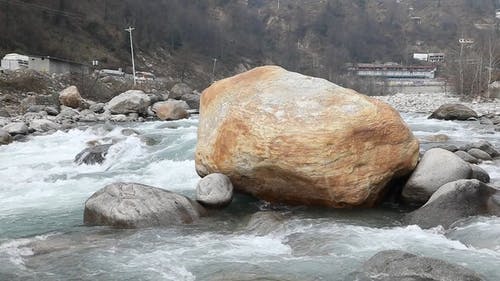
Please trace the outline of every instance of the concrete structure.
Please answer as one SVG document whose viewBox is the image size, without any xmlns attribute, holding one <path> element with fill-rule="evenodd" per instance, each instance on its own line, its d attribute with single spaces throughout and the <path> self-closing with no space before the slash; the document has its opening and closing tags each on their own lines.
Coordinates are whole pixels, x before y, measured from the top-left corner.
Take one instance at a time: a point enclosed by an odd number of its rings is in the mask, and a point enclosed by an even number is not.
<svg viewBox="0 0 500 281">
<path fill-rule="evenodd" d="M 79 73 L 88 74 L 90 73 L 90 67 L 86 65 L 58 58 L 47 56 L 30 56 L 28 63 L 28 68 L 36 71 L 43 72 L 61 74 Z"/>
<path fill-rule="evenodd" d="M 28 63 L 29 57 L 27 56 L 14 53 L 9 54 L 5 55 L 1 61 L 1 67 L 2 69 L 15 71 L 15 70 L 24 69 L 28 68 Z"/>
<path fill-rule="evenodd" d="M 443 53 L 414 53 L 413 58 L 417 60 L 429 62 L 434 63 L 440 63 L 445 61 L 445 54 Z"/>
<path fill-rule="evenodd" d="M 358 64 L 351 67 L 350 66 L 350 70 L 355 73 L 359 76 L 364 77 L 392 78 L 401 79 L 401 78 L 410 79 L 434 79 L 437 68 L 434 66 L 406 66 L 395 64 Z"/>
</svg>

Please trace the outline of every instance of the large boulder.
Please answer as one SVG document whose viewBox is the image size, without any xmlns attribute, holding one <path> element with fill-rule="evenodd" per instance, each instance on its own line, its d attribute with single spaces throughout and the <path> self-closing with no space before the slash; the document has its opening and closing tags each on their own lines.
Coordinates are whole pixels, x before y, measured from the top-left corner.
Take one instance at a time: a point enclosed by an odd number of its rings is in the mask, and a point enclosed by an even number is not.
<svg viewBox="0 0 500 281">
<path fill-rule="evenodd" d="M 417 167 L 403 188 L 402 193 L 403 200 L 412 204 L 424 204 L 432 195 L 432 194 L 442 186 L 447 183 L 462 179 L 469 179 L 472 174 L 472 170 L 469 164 L 453 153 L 444 149 L 434 148 L 429 150 L 425 153 Z"/>
<path fill-rule="evenodd" d="M 87 165 L 92 165 L 99 164 L 103 163 L 108 152 L 110 147 L 113 145 L 111 144 L 106 144 L 102 145 L 97 145 L 90 147 L 86 148 L 75 156 L 74 162 L 78 165 L 86 164 Z"/>
<path fill-rule="evenodd" d="M 186 84 L 184 83 L 177 83 L 172 87 L 170 91 L 169 98 L 178 99 L 182 99 L 184 95 L 185 96 L 193 93 L 193 89 Z"/>
<path fill-rule="evenodd" d="M 196 170 L 202 177 L 215 172 L 228 175 L 236 189 L 268 201 L 294 204 L 319 205 L 331 207 L 374 206 L 385 193 L 387 184 L 394 178 L 409 174 L 417 164 L 419 146 L 417 140 L 396 111 L 386 104 L 324 80 L 290 72 L 275 66 L 266 66 L 217 82 L 202 93 L 196 153 Z"/>
<path fill-rule="evenodd" d="M 353 281 L 411 281 L 480 281 L 485 280 L 482 276 L 475 272 L 462 266 L 449 263 L 438 259 L 426 257 L 418 256 L 410 253 L 397 250 L 386 250 L 378 253 L 364 263 L 358 271 L 350 275 L 346 280 Z"/>
<path fill-rule="evenodd" d="M 468 153 L 464 151 L 459 150 L 455 152 L 454 153 L 463 160 L 469 163 L 476 164 L 478 164 L 480 162 L 479 159 L 476 158 Z"/>
<path fill-rule="evenodd" d="M 484 160 L 487 161 L 492 160 L 492 157 L 487 153 L 482 150 L 481 150 L 477 148 L 472 148 L 466 152 L 468 153 L 468 154 L 480 160 Z"/>
<path fill-rule="evenodd" d="M 217 174 L 211 174 L 205 177 L 198 182 L 196 189 L 196 200 L 201 204 L 206 207 L 215 208 L 219 208 L 228 206 L 231 202 L 233 198 L 233 186 L 229 178 L 225 175 L 215 173 Z"/>
<path fill-rule="evenodd" d="M 160 226 L 166 226 L 191 223 L 195 221 L 203 214 L 204 210 L 202 206 L 186 197 L 163 189 L 135 183 L 114 183 L 107 186 L 93 194 L 85 203 L 84 218 L 85 225 L 104 225 L 122 228 L 134 228 Z"/>
<path fill-rule="evenodd" d="M 59 100 L 60 104 L 68 107 L 75 108 L 79 108 L 82 104 L 82 98 L 77 87 L 75 86 L 71 86 L 59 92 Z"/>
<path fill-rule="evenodd" d="M 4 126 L 3 129 L 13 136 L 18 135 L 24 135 L 29 133 L 29 127 L 23 122 L 14 122 Z"/>
<path fill-rule="evenodd" d="M 475 179 L 471 180 L 460 180 L 448 183 L 439 188 L 432 196 L 426 204 L 417 210 L 410 213 L 405 216 L 405 223 L 418 225 L 423 228 L 431 228 L 440 225 L 448 229 L 451 225 L 459 220 L 472 216 L 487 214 L 500 215 L 496 213 L 488 206 L 491 196 L 497 192 L 496 189 L 478 180 Z"/>
<path fill-rule="evenodd" d="M 187 112 L 186 107 L 189 107 L 186 102 L 177 100 L 167 100 L 169 101 L 159 102 L 155 103 L 152 107 L 153 111 L 160 120 L 177 120 L 187 118 L 189 117 L 189 113 Z"/>
<path fill-rule="evenodd" d="M 151 102 L 149 96 L 142 91 L 138 90 L 130 90 L 117 96 L 112 99 L 108 103 L 104 108 L 108 110 L 113 114 L 123 114 L 134 113 L 145 114 Z"/>
<path fill-rule="evenodd" d="M 463 120 L 461 121 L 467 120 L 471 118 L 478 118 L 478 114 L 473 110 L 465 105 L 459 104 L 445 104 L 441 106 L 429 116 L 429 119 L 455 120 Z"/>
<path fill-rule="evenodd" d="M 476 165 L 472 164 L 471 165 L 472 172 L 471 179 L 476 179 L 480 181 L 485 183 L 489 183 L 491 179 L 490 180 L 490 176 L 487 171 Z"/>
<path fill-rule="evenodd" d="M 6 130 L 2 129 L 0 129 L 0 145 L 4 145 L 9 144 L 13 141 L 12 137 Z"/>
</svg>

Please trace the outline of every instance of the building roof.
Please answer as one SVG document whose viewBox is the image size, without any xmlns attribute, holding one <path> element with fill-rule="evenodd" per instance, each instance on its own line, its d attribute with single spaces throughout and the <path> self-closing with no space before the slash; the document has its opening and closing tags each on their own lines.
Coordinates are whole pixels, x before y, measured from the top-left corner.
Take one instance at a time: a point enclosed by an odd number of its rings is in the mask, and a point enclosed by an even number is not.
<svg viewBox="0 0 500 281">
<path fill-rule="evenodd" d="M 15 53 L 9 53 L 11 54 L 7 54 L 2 58 L 5 60 L 22 60 L 26 61 L 28 60 L 28 56 L 24 55 L 22 55 Z"/>
<path fill-rule="evenodd" d="M 36 58 L 47 59 L 55 61 L 63 62 L 72 64 L 76 64 L 84 66 L 91 66 L 88 64 L 86 64 L 61 58 L 50 56 L 45 56 L 33 55 L 28 56 L 31 58 Z"/>
</svg>

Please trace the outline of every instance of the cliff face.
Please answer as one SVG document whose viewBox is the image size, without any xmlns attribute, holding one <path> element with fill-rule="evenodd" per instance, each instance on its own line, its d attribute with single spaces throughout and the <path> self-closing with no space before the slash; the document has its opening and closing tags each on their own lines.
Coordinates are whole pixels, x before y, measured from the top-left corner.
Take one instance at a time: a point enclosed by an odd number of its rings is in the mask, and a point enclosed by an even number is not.
<svg viewBox="0 0 500 281">
<path fill-rule="evenodd" d="M 213 59 L 217 57 L 216 78 L 220 78 L 259 64 L 268 63 L 280 64 L 292 70 L 327 78 L 340 71 L 346 61 L 406 61 L 413 50 L 441 50 L 455 44 L 458 34 L 468 33 L 472 22 L 491 16 L 496 4 L 494 0 L 420 0 L 406 1 L 384 0 L 283 0 L 278 1 L 250 0 L 204 0 L 194 1 L 172 0 L 106 0 L 100 1 L 84 0 L 80 1 L 62 0 L 1 0 L 0 5 L 0 54 L 11 52 L 57 56 L 85 62 L 96 59 L 101 61 L 101 66 L 112 68 L 123 67 L 129 64 L 128 33 L 123 29 L 130 25 L 135 27 L 134 35 L 138 58 L 138 65 L 141 70 L 153 71 L 157 74 L 190 80 L 199 86 L 206 85 L 212 78 Z M 421 17 L 423 23 L 415 24 L 411 19 L 411 15 Z M 415 46 L 415 41 L 424 41 L 423 45 Z"/>
</svg>

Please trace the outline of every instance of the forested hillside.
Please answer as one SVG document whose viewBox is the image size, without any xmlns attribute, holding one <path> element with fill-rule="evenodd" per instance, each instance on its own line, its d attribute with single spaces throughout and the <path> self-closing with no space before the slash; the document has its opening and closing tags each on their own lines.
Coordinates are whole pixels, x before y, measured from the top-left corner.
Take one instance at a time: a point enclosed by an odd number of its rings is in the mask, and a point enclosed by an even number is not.
<svg viewBox="0 0 500 281">
<path fill-rule="evenodd" d="M 138 65 L 141 70 L 152 71 L 159 75 L 188 79 L 199 85 L 207 84 L 211 78 L 213 59 L 217 57 L 216 79 L 246 68 L 265 63 L 280 64 L 292 70 L 332 79 L 344 66 L 346 62 L 363 62 L 384 61 L 407 62 L 412 51 L 437 51 L 455 48 L 458 36 L 472 36 L 473 22 L 487 22 L 494 18 L 497 0 L 304 0 L 152 0 L 145 1 L 133 0 L 0 0 L 0 55 L 9 52 L 57 56 L 83 62 L 98 59 L 103 67 L 116 68 L 129 65 L 129 48 L 128 33 L 123 30 L 128 26 L 134 26 L 135 47 L 138 51 Z M 411 16 L 421 18 L 422 24 L 417 24 Z"/>
</svg>

